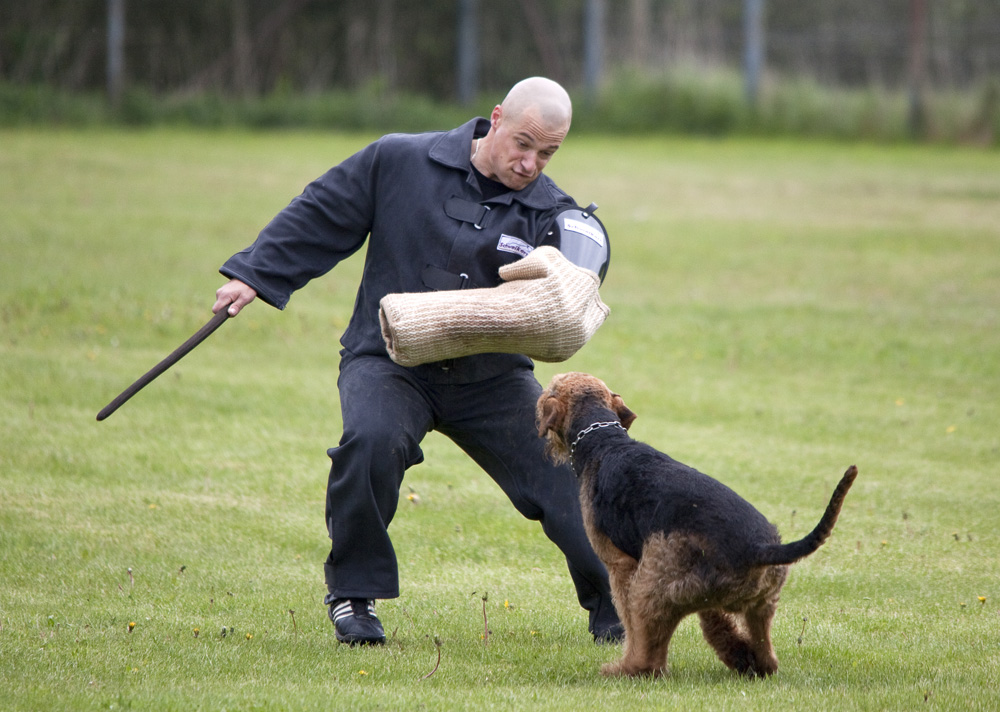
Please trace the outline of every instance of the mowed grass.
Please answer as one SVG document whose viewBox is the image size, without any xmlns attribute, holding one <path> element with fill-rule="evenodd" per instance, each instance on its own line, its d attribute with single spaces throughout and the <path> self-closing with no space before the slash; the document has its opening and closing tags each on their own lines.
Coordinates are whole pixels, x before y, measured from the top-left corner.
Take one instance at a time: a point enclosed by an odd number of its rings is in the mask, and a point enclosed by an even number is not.
<svg viewBox="0 0 1000 712">
<path fill-rule="evenodd" d="M 595 200 L 613 239 L 612 267 L 602 291 L 612 315 L 590 344 L 566 364 L 539 364 L 539 379 L 569 369 L 597 373 L 639 414 L 632 434 L 721 479 L 752 501 L 793 540 L 815 525 L 840 474 L 852 463 L 861 470 L 832 538 L 817 554 L 794 567 L 775 622 L 779 675 L 759 683 L 738 678 L 716 661 L 692 619 L 682 624 L 672 646 L 669 678 L 607 681 L 597 671 L 621 649 L 593 646 L 560 555 L 534 523 L 521 519 L 489 479 L 445 439 L 433 434 L 423 443 L 427 462 L 408 471 L 392 533 L 399 559 L 403 597 L 379 604 L 390 640 L 382 650 L 339 647 L 323 607 L 325 450 L 339 438 L 338 337 L 349 319 L 362 259 L 359 255 L 296 295 L 283 313 L 257 303 L 101 424 L 96 411 L 203 324 L 222 279 L 215 270 L 312 179 L 373 137 L 318 134 L 21 131 L 0 132 L 0 689 L 0 709 L 553 710 L 998 709 L 1000 686 L 1000 154 L 957 149 L 767 142 L 569 138 L 549 172 L 583 204 Z"/>
</svg>

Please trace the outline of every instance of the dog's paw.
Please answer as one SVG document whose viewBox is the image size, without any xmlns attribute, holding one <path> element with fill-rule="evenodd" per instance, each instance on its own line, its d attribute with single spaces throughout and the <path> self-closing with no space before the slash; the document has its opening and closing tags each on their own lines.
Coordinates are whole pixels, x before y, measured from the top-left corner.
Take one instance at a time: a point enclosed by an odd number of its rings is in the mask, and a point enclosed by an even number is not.
<svg viewBox="0 0 1000 712">
<path fill-rule="evenodd" d="M 757 674 L 755 669 L 756 663 L 752 649 L 747 645 L 743 644 L 735 647 L 723 658 L 723 662 L 730 668 L 742 675 L 753 677 Z"/>
<path fill-rule="evenodd" d="M 601 667 L 601 674 L 606 677 L 639 677 L 643 676 L 660 677 L 665 676 L 668 672 L 666 668 L 645 668 L 627 664 L 622 660 L 612 663 L 607 663 Z"/>
<path fill-rule="evenodd" d="M 746 677 L 755 678 L 765 678 L 770 676 L 777 672 L 778 666 L 777 658 L 763 659 L 757 659 L 748 649 L 745 654 L 732 657 L 732 664 L 728 665 L 737 672 Z"/>
<path fill-rule="evenodd" d="M 769 677 L 775 674 L 778 669 L 778 664 L 777 659 L 766 659 L 764 660 L 757 660 L 754 665 L 752 670 L 748 674 L 761 679 Z"/>
<path fill-rule="evenodd" d="M 608 677 L 618 677 L 623 675 L 620 661 L 615 663 L 609 663 L 602 665 L 600 671 L 603 676 Z"/>
</svg>

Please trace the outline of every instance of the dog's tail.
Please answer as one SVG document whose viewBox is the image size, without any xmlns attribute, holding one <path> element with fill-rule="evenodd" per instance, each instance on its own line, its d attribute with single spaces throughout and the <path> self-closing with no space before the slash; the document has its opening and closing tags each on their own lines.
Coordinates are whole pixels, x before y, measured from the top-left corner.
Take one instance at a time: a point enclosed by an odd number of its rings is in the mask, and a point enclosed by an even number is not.
<svg viewBox="0 0 1000 712">
<path fill-rule="evenodd" d="M 847 494 L 858 474 L 857 467 L 852 465 L 845 473 L 837 486 L 821 519 L 812 532 L 802 539 L 794 542 L 766 547 L 759 553 L 757 564 L 762 566 L 767 565 L 784 565 L 791 564 L 815 552 L 831 534 Z"/>
</svg>

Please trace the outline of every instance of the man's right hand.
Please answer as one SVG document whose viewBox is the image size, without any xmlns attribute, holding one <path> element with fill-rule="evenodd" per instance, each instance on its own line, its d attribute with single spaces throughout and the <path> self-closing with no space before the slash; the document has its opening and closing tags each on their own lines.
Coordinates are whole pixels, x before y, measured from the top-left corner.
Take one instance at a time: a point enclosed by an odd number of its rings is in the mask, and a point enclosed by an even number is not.
<svg viewBox="0 0 1000 712">
<path fill-rule="evenodd" d="M 255 290 L 239 280 L 233 279 L 216 291 L 217 299 L 212 309 L 213 313 L 217 313 L 224 308 L 228 308 L 228 312 L 231 317 L 237 315 L 243 307 L 253 301 L 257 295 Z"/>
</svg>

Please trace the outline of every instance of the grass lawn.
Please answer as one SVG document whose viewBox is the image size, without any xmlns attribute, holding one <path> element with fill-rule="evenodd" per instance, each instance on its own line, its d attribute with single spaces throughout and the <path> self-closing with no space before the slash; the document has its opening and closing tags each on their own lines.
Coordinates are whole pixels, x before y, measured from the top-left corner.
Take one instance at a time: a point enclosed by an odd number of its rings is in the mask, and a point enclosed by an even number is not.
<svg viewBox="0 0 1000 712">
<path fill-rule="evenodd" d="M 763 683 L 739 679 L 714 658 L 693 620 L 683 622 L 671 649 L 671 675 L 659 680 L 605 680 L 597 669 L 621 651 L 591 643 L 563 561 L 535 523 L 521 519 L 493 483 L 445 439 L 433 434 L 423 443 L 427 462 L 408 471 L 392 533 L 401 567 L 402 598 L 379 603 L 390 641 L 376 650 L 339 647 L 321 602 L 327 539 L 322 517 L 329 448 L 339 439 L 338 338 L 349 317 L 362 261 L 359 255 L 296 295 L 284 313 L 256 303 L 102 424 L 96 411 L 203 324 L 222 280 L 215 270 L 313 178 L 372 138 L 312 133 L 0 131 L 0 690 L 0 709 L 287 710 L 997 710 L 1000 699 L 1000 154 L 959 149 L 767 142 L 570 138 L 549 171 L 581 203 L 596 202 L 613 238 L 612 266 L 601 294 L 613 313 L 589 345 L 566 364 L 539 364 L 540 381 L 562 370 L 586 370 L 604 378 L 639 415 L 631 434 L 725 481 L 761 509 L 790 541 L 811 529 L 848 464 L 861 470 L 831 541 L 793 569 L 774 627 L 781 671 Z"/>
</svg>

